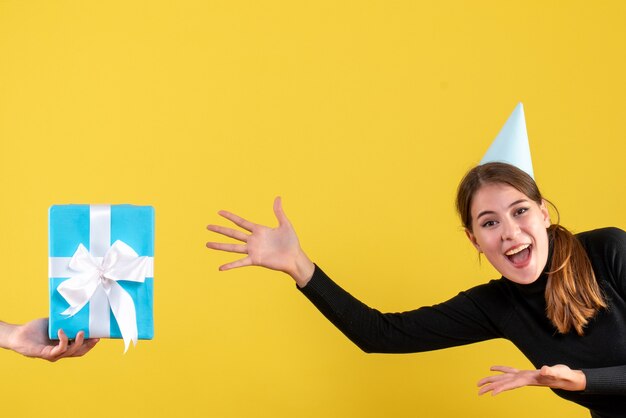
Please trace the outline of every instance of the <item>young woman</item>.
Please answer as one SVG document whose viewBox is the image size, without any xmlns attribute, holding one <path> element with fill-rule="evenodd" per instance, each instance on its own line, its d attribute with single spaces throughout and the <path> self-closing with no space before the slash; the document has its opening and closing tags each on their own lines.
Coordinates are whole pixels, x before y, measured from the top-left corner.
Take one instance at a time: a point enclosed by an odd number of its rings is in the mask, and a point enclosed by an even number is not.
<svg viewBox="0 0 626 418">
<path fill-rule="evenodd" d="M 616 228 L 601 229 L 573 235 L 557 224 L 551 224 L 546 203 L 532 178 L 525 172 L 509 164 L 487 163 L 469 171 L 460 184 L 457 196 L 457 208 L 469 240 L 504 277 L 470 289 L 443 303 L 402 313 L 381 313 L 364 305 L 328 278 L 302 251 L 295 232 L 283 211 L 279 197 L 273 205 L 279 225 L 276 229 L 255 224 L 226 211 L 218 213 L 248 232 L 210 224 L 208 230 L 242 242 L 238 244 L 208 242 L 207 248 L 245 254 L 243 258 L 221 266 L 220 270 L 255 265 L 285 272 L 293 278 L 302 292 L 331 322 L 365 352 L 406 353 L 446 348 L 496 338 L 505 338 L 513 342 L 529 359 L 538 370 L 520 370 L 496 365 L 490 369 L 501 373 L 478 381 L 480 395 L 489 392 L 493 394 L 529 385 L 550 387 L 560 396 L 589 408 L 593 417 L 626 417 L 626 233 Z"/>
</svg>

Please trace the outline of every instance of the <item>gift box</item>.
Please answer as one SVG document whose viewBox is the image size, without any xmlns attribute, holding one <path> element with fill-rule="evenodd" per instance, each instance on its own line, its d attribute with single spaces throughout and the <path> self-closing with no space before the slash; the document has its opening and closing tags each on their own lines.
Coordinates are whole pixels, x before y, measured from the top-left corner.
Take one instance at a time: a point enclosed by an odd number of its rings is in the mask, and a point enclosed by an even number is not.
<svg viewBox="0 0 626 418">
<path fill-rule="evenodd" d="M 150 206 L 118 205 L 54 205 L 49 208 L 49 284 L 50 300 L 49 335 L 51 339 L 58 339 L 57 333 L 60 328 L 72 339 L 82 329 L 86 338 L 123 338 L 126 350 L 132 340 L 153 338 L 153 266 L 154 244 L 154 209 Z"/>
</svg>

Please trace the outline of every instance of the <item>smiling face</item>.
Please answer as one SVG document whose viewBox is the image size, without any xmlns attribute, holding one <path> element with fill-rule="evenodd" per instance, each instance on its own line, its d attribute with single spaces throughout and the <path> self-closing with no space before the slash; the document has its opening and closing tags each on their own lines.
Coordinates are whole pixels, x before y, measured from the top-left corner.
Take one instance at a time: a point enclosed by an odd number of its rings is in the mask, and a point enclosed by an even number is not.
<svg viewBox="0 0 626 418">
<path fill-rule="evenodd" d="M 547 229 L 550 224 L 549 214 L 544 202 L 538 204 L 513 187 L 503 183 L 489 183 L 481 186 L 473 196 L 470 209 L 471 215 L 471 230 L 466 228 L 466 234 L 475 247 L 484 254 L 491 264 L 507 279 L 520 284 L 529 284 L 535 281 L 543 271 L 548 259 L 548 240 Z"/>
</svg>

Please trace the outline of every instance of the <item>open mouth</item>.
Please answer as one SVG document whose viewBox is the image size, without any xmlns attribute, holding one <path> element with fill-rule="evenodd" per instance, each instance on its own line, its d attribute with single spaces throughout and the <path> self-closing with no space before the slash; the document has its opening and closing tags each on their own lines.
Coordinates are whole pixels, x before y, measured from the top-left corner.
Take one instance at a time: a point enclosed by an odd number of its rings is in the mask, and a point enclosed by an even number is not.
<svg viewBox="0 0 626 418">
<path fill-rule="evenodd" d="M 510 250 L 505 253 L 506 256 L 512 264 L 516 267 L 523 267 L 529 263 L 531 256 L 532 244 L 525 244 Z"/>
</svg>

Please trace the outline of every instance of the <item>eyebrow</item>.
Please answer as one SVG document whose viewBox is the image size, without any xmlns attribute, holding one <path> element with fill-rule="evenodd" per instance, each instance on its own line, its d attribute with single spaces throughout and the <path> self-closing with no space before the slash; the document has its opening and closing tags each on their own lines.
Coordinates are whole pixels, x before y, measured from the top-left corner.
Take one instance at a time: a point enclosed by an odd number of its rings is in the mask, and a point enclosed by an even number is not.
<svg viewBox="0 0 626 418">
<path fill-rule="evenodd" d="M 494 214 L 496 213 L 494 211 L 486 210 L 488 211 L 483 211 L 479 213 L 476 219 L 478 220 L 480 218 L 485 215 Z M 520 203 L 527 202 L 529 201 L 526 199 L 520 199 L 510 204 L 509 207 L 510 208 Z"/>
</svg>

